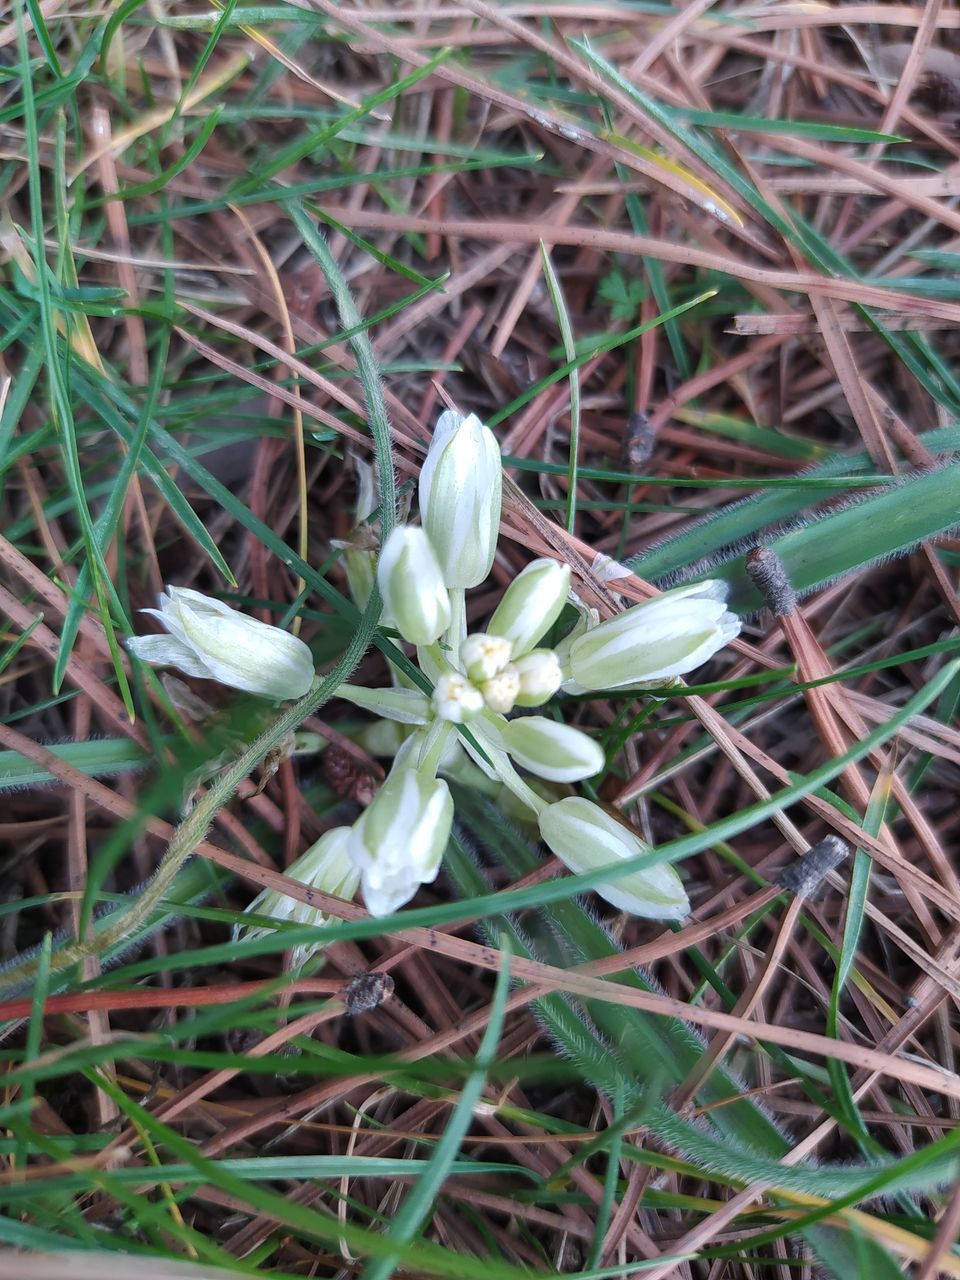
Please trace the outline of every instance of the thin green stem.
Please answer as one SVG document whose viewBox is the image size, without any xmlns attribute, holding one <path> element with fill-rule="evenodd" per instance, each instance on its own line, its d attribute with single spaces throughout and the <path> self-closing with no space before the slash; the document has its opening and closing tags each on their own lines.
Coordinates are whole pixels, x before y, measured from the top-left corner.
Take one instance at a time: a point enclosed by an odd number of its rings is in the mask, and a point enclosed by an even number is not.
<svg viewBox="0 0 960 1280">
<path fill-rule="evenodd" d="M 418 765 L 420 771 L 435 776 L 439 767 L 445 746 L 454 728 L 453 724 L 447 721 L 435 720 L 427 731 L 425 744 Z"/>
<path fill-rule="evenodd" d="M 443 640 L 448 649 L 446 657 L 453 667 L 459 670 L 460 666 L 459 656 L 461 643 L 466 633 L 465 590 L 461 588 L 450 588 L 449 593 L 451 605 L 451 622 L 443 636 Z"/>
<path fill-rule="evenodd" d="M 517 773 L 504 750 L 499 744 L 500 735 L 491 712 L 483 712 L 479 719 L 470 722 L 469 727 L 479 743 L 484 749 L 490 764 L 500 780 L 524 805 L 532 810 L 538 817 L 547 804 Z M 484 720 L 488 721 L 486 728 L 481 724 Z"/>
</svg>

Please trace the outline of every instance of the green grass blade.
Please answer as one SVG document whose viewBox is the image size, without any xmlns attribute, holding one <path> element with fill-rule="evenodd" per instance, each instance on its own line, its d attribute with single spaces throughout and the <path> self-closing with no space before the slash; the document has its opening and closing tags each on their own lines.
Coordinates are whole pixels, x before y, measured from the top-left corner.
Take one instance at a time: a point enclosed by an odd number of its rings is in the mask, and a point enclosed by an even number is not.
<svg viewBox="0 0 960 1280">
<path fill-rule="evenodd" d="M 30 246 L 36 269 L 36 281 L 39 291 L 39 317 L 51 402 L 51 410 L 60 440 L 61 455 L 83 541 L 100 615 L 121 697 L 129 715 L 133 719 L 133 704 L 110 611 L 111 601 L 120 611 L 103 556 L 99 549 L 86 499 L 69 387 L 57 340 L 57 322 L 44 250 L 44 200 L 39 151 L 39 124 L 35 108 L 23 9 L 17 5 L 18 36 L 29 183 L 32 242 Z M 58 692 L 68 655 L 62 644 L 53 683 L 54 692 Z M 64 314 L 64 324 L 70 323 Z"/>
<path fill-rule="evenodd" d="M 668 312 L 657 316 L 624 332 L 599 341 L 593 341 L 582 348 L 576 358 L 565 362 L 546 377 L 539 380 L 531 387 L 489 418 L 489 425 L 495 426 L 518 411 L 540 395 L 544 389 L 562 380 L 598 355 L 614 350 L 633 341 L 649 330 L 681 315 L 700 305 L 717 292 L 711 289 L 703 292 L 691 299 L 674 307 Z M 637 483 L 637 476 L 629 476 L 630 482 Z"/>
<path fill-rule="evenodd" d="M 675 107 L 673 113 L 678 120 L 703 127 L 742 132 L 752 132 L 837 141 L 872 143 L 896 143 L 910 141 L 906 137 L 845 125 L 837 125 L 816 121 L 804 121 L 743 115 L 733 112 L 699 110 L 685 107 Z"/>
<path fill-rule="evenodd" d="M 236 579 L 215 542 L 183 493 L 175 478 L 170 476 L 153 452 L 145 447 L 138 450 L 137 442 L 145 424 L 149 435 L 156 418 L 139 410 L 133 399 L 124 395 L 117 386 L 104 382 L 95 371 L 76 361 L 74 383 L 77 392 L 94 412 L 110 427 L 127 448 L 127 458 L 135 458 L 144 475 L 155 485 L 172 513 L 190 537 L 195 541 L 229 585 L 236 586 Z M 119 517 L 115 502 L 108 501 L 108 507 L 102 519 L 115 523 Z M 155 377 L 163 378 L 162 363 L 155 364 Z M 111 401 L 119 402 L 121 411 Z"/>
<path fill-rule="evenodd" d="M 849 889 L 846 900 L 844 925 L 826 1019 L 826 1034 L 838 1038 L 840 1021 L 840 1004 L 847 982 L 854 967 L 861 932 L 865 918 L 873 861 L 863 849 L 856 849 L 854 857 Z M 838 1103 L 844 1112 L 848 1125 L 863 1138 L 869 1136 L 856 1104 L 845 1065 L 831 1058 L 828 1065 Z M 863 828 L 869 835 L 877 836 L 883 823 L 888 793 L 886 786 L 873 791 L 863 819 Z"/>
<path fill-rule="evenodd" d="M 202 1155 L 197 1145 L 162 1123 L 104 1078 L 100 1084 L 153 1140 L 204 1175 L 204 1181 L 251 1207 L 252 1211 L 266 1213 L 308 1241 L 317 1241 L 335 1246 L 342 1239 L 359 1256 L 390 1259 L 397 1253 L 405 1267 L 430 1276 L 447 1277 L 451 1280 L 529 1280 L 529 1273 L 520 1268 L 454 1253 L 437 1245 L 423 1243 L 398 1245 L 378 1234 L 337 1219 L 266 1187 L 253 1184 L 230 1173 L 220 1162 Z"/>
<path fill-rule="evenodd" d="M 47 28 L 42 8 L 38 0 L 25 0 L 26 7 L 36 36 L 41 47 L 48 65 L 53 74 L 59 79 L 63 75 L 52 39 Z"/>
<path fill-rule="evenodd" d="M 804 471 L 797 478 L 805 483 L 793 492 L 777 487 L 731 504 L 694 523 L 690 528 L 630 558 L 629 566 L 642 576 L 657 581 L 708 558 L 723 554 L 722 549 L 739 544 L 764 530 L 793 519 L 808 506 L 837 496 L 837 482 L 840 477 L 856 478 L 873 472 L 873 464 L 868 455 L 862 452 L 850 455 L 839 455 Z M 950 428 L 925 434 L 919 438 L 928 450 L 937 455 L 945 455 L 960 450 L 960 430 Z"/>
<path fill-rule="evenodd" d="M 345 280 L 325 241 L 302 206 L 295 201 L 286 205 L 289 214 L 316 259 L 328 282 L 335 298 L 343 327 L 351 333 L 350 345 L 356 359 L 368 409 L 370 430 L 376 444 L 382 539 L 386 541 L 395 524 L 397 504 L 396 483 L 391 454 L 389 420 L 380 379 L 379 369 L 370 341 Z"/>
<path fill-rule="evenodd" d="M 322 149 L 336 138 L 343 128 L 364 119 L 381 106 L 394 100 L 428 76 L 448 57 L 445 50 L 401 79 L 371 95 L 355 109 L 345 113 L 331 124 L 309 132 L 306 137 L 298 139 L 271 158 L 256 174 L 236 184 L 230 193 L 229 199 L 249 194 L 255 189 L 262 187 L 265 182 L 295 164 L 313 151 Z"/>
<path fill-rule="evenodd" d="M 181 173 L 187 169 L 201 153 L 215 130 L 223 114 L 223 106 L 217 104 L 201 122 L 195 137 L 185 146 L 183 151 L 169 167 L 150 179 L 124 186 L 118 191 L 90 201 L 89 208 L 112 200 L 127 201 L 144 196 L 150 196 L 162 191 Z"/>
<path fill-rule="evenodd" d="M 32 996 L 30 1017 L 28 1023 L 24 1057 L 26 1063 L 32 1063 L 38 1058 L 43 1040 L 44 1021 L 43 1012 L 50 981 L 50 961 L 52 949 L 52 936 L 49 931 L 44 934 L 39 951 L 39 962 Z M 18 1141 L 13 1163 L 14 1168 L 24 1174 L 27 1164 L 27 1153 L 25 1140 L 21 1134 Z M 36 1091 L 34 1079 L 25 1079 L 20 1090 L 20 1101 L 32 1107 Z"/>
<path fill-rule="evenodd" d="M 86 742 L 51 744 L 47 749 L 58 758 L 91 777 L 116 776 L 146 769 L 153 760 L 136 743 L 120 739 L 94 739 Z M 0 751 L 0 793 L 52 783 L 56 780 L 54 775 L 44 770 L 15 751 Z"/>
</svg>

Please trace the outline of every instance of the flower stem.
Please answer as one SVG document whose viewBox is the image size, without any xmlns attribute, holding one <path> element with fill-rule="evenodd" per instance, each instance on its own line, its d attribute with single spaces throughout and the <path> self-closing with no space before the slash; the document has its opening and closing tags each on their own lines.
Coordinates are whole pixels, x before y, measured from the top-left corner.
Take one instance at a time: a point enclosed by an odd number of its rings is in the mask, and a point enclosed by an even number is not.
<svg viewBox="0 0 960 1280">
<path fill-rule="evenodd" d="M 451 622 L 444 635 L 444 640 L 448 647 L 448 652 L 446 656 L 455 669 L 459 670 L 460 666 L 459 656 L 461 643 L 466 634 L 465 592 L 463 588 L 449 588 L 449 594 L 451 606 Z"/>
<path fill-rule="evenodd" d="M 540 813 L 547 807 L 547 801 L 543 800 L 519 775 L 511 764 L 504 767 L 501 762 L 497 762 L 494 766 L 502 782 L 516 797 L 539 817 Z"/>
<path fill-rule="evenodd" d="M 451 722 L 435 719 L 427 730 L 426 739 L 419 758 L 418 767 L 421 772 L 428 773 L 432 776 L 436 776 L 445 745 L 454 727 Z"/>
<path fill-rule="evenodd" d="M 519 775 L 514 768 L 503 746 L 500 732 L 497 722 L 500 718 L 486 711 L 481 717 L 468 725 L 480 746 L 484 748 L 487 760 L 501 782 L 505 786 L 526 806 L 532 810 L 538 817 L 547 804 Z"/>
</svg>

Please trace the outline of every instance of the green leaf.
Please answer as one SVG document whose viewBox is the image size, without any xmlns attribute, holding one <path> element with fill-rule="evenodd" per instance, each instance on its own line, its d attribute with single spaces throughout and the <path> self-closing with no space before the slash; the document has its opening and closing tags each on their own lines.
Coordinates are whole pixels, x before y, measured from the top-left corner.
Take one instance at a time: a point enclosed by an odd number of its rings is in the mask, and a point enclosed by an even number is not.
<svg viewBox="0 0 960 1280">
<path fill-rule="evenodd" d="M 752 132 L 839 141 L 871 143 L 896 143 L 909 141 L 908 137 L 878 132 L 873 130 L 813 121 L 803 121 L 743 115 L 736 112 L 708 111 L 674 106 L 672 113 L 675 119 L 704 127 L 742 132 Z"/>
<path fill-rule="evenodd" d="M 53 74 L 59 79 L 63 75 L 52 40 L 45 22 L 43 10 L 38 0 L 25 0 L 27 12 L 29 13 L 34 32 L 44 53 L 48 65 Z"/>
<path fill-rule="evenodd" d="M 566 519 L 565 526 L 569 533 L 574 532 L 577 503 L 578 472 L 580 441 L 581 400 L 579 368 L 572 368 L 569 375 L 570 401 L 569 461 L 567 479 Z M 545 244 L 540 241 L 541 264 L 563 345 L 565 358 L 568 364 L 573 363 L 576 354 L 572 325 L 560 282 Z"/>
<path fill-rule="evenodd" d="M 846 475 L 850 485 L 873 470 L 873 463 L 865 452 L 851 455 L 838 455 L 799 474 L 795 491 L 778 487 L 727 506 L 696 522 L 682 532 L 629 559 L 628 564 L 638 574 L 655 582 L 709 559 L 715 564 L 734 554 L 737 544 L 758 545 L 761 531 L 771 529 L 764 541 L 776 536 L 776 525 L 795 520 L 804 508 L 817 502 L 837 498 L 837 481 Z M 936 456 L 960 451 L 960 428 L 947 428 L 926 433 L 919 437 L 925 448 Z M 895 485 L 897 481 L 891 477 L 888 483 Z"/>
<path fill-rule="evenodd" d="M 707 290 L 670 310 L 632 328 L 599 341 L 594 340 L 587 345 L 578 342 L 578 355 L 574 359 L 566 361 L 549 375 L 541 379 L 499 411 L 489 417 L 488 425 L 493 426 L 508 418 L 540 395 L 544 389 L 560 381 L 599 355 L 616 349 L 633 341 L 649 330 L 656 327 L 689 311 L 715 295 L 715 290 Z M 630 483 L 636 483 L 636 476 L 629 476 Z"/>
<path fill-rule="evenodd" d="M 649 294 L 643 281 L 636 277 L 627 278 L 621 268 L 614 268 L 600 280 L 597 292 L 598 299 L 605 303 L 609 308 L 612 322 L 628 323 L 634 319 L 641 304 Z"/>
<path fill-rule="evenodd" d="M 380 379 L 379 369 L 368 333 L 362 322 L 345 280 L 324 239 L 300 203 L 291 200 L 286 207 L 291 217 L 324 273 L 336 301 L 342 325 L 350 332 L 349 342 L 356 359 L 370 417 L 369 424 L 372 436 L 378 443 L 378 463 L 377 478 L 379 486 L 381 535 L 384 542 L 394 527 L 397 501 L 395 475 L 392 462 L 386 468 L 381 464 L 384 457 L 390 458 L 390 436 L 389 419 Z"/>
<path fill-rule="evenodd" d="M 44 189 L 39 152 L 39 124 L 34 101 L 23 10 L 17 5 L 18 41 L 22 82 L 32 240 L 30 246 L 36 270 L 40 331 L 46 362 L 51 411 L 59 438 L 60 453 L 80 530 L 101 620 L 120 694 L 129 715 L 133 718 L 133 704 L 110 611 L 113 605 L 119 617 L 123 616 L 102 552 L 98 546 L 85 492 L 66 362 L 62 360 L 57 331 L 57 310 L 52 295 L 50 274 L 44 251 Z M 61 642 L 58 661 L 61 671 L 69 655 Z M 58 165 L 57 179 L 61 190 L 65 177 Z M 54 693 L 60 687 L 55 676 Z"/>
<path fill-rule="evenodd" d="M 790 532 L 763 541 L 782 558 L 789 577 L 798 593 L 808 592 L 866 566 L 913 550 L 919 542 L 946 533 L 958 523 L 957 495 L 960 490 L 960 462 L 953 462 L 932 471 L 919 473 L 837 511 L 828 512 Z M 757 610 L 764 604 L 739 558 L 696 576 L 720 578 L 730 584 L 730 609 L 742 614 Z"/>
<path fill-rule="evenodd" d="M 121 739 L 94 739 L 84 742 L 52 744 L 47 747 L 50 753 L 90 777 L 115 776 L 146 768 L 153 760 L 136 743 Z M 0 752 L 0 792 L 29 788 L 57 781 L 55 776 L 12 750 Z"/>
</svg>

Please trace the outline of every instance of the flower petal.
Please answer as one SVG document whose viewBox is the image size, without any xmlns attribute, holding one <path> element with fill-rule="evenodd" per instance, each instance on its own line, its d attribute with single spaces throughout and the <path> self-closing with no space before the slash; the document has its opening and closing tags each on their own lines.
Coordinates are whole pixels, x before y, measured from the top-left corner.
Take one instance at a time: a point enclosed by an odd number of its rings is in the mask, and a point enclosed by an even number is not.
<svg viewBox="0 0 960 1280">
<path fill-rule="evenodd" d="M 438 559 L 446 586 L 467 588 L 478 585 L 490 573 L 499 533 L 502 493 L 502 466 L 499 446 L 493 433 L 474 414 L 467 417 L 449 411 L 441 416 L 420 474 L 419 495 L 422 524 Z"/>
<path fill-rule="evenodd" d="M 210 672 L 189 647 L 172 635 L 155 634 L 128 638 L 125 642 L 125 646 L 129 652 L 139 659 L 155 666 L 175 666 L 186 675 L 204 678 L 209 678 Z"/>
<path fill-rule="evenodd" d="M 179 618 L 188 642 L 202 659 L 212 677 L 233 687 L 260 695 L 280 699 L 293 699 L 305 695 L 313 680 L 314 668 L 309 648 L 299 639 L 280 629 L 230 610 L 228 615 L 202 616 L 191 607 L 181 604 Z"/>
<path fill-rule="evenodd" d="M 519 718 L 508 722 L 502 732 L 503 744 L 518 763 L 536 775 L 550 781 L 561 782 L 575 782 L 594 776 L 604 767 L 605 755 L 599 744 L 581 731 L 545 717 L 532 716 Z"/>
<path fill-rule="evenodd" d="M 691 590 L 682 589 L 679 598 L 669 592 L 655 600 L 633 607 L 579 636 L 570 647 L 570 669 L 573 680 L 582 687 L 595 690 L 627 688 L 648 682 L 686 674 L 704 662 L 739 632 L 739 621 L 712 592 L 705 596 L 695 596 Z"/>
<path fill-rule="evenodd" d="M 586 874 L 653 851 L 630 830 L 594 803 L 581 797 L 568 797 L 545 807 L 539 818 L 540 834 L 554 854 L 571 870 L 579 874 Z M 626 874 L 596 887 L 596 892 L 617 908 L 641 917 L 660 919 L 682 919 L 689 911 L 689 901 L 679 876 L 670 864 L 663 863 Z"/>
</svg>

